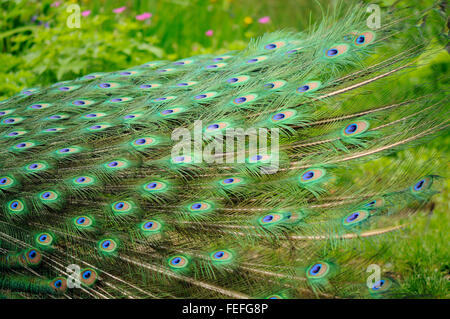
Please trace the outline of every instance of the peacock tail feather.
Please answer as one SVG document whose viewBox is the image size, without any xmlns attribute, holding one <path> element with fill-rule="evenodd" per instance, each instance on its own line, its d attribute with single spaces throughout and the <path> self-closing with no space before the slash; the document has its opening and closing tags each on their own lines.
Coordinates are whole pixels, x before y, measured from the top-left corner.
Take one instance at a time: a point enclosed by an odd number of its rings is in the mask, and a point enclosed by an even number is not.
<svg viewBox="0 0 450 319">
<path fill-rule="evenodd" d="M 403 79 L 422 67 L 417 58 L 435 53 L 431 36 L 417 24 L 418 13 L 392 12 L 378 30 L 368 29 L 364 7 L 354 7 L 338 22 L 331 13 L 322 22 L 301 33 L 279 31 L 251 41 L 246 49 L 221 55 L 200 55 L 176 61 L 155 61 L 115 72 L 91 74 L 44 88 L 30 88 L 0 103 L 0 199 L 0 294 L 13 297 L 17 292 L 29 297 L 124 298 L 305 298 L 404 296 L 399 281 L 387 274 L 371 285 L 366 285 L 366 269 L 376 259 L 356 249 L 344 250 L 351 244 L 375 241 L 398 230 L 441 189 L 442 169 L 432 157 L 417 170 L 416 159 L 407 148 L 418 147 L 434 137 L 448 133 L 448 99 L 440 77 L 432 83 L 411 83 Z M 232 129 L 238 134 L 231 138 L 242 142 L 229 148 L 223 144 Z M 189 146 L 184 153 L 173 153 L 181 139 Z M 260 149 L 252 153 L 250 140 L 259 138 Z M 402 151 L 405 157 L 391 156 Z"/>
</svg>

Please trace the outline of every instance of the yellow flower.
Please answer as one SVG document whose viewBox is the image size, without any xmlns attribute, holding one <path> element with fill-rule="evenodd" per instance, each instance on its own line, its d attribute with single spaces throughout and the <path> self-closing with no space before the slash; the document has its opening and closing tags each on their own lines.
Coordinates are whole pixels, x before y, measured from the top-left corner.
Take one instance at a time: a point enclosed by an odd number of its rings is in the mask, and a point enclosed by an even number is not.
<svg viewBox="0 0 450 319">
<path fill-rule="evenodd" d="M 253 23 L 253 19 L 250 17 L 248 16 L 244 18 L 244 23 L 248 25 L 252 23 Z"/>
</svg>

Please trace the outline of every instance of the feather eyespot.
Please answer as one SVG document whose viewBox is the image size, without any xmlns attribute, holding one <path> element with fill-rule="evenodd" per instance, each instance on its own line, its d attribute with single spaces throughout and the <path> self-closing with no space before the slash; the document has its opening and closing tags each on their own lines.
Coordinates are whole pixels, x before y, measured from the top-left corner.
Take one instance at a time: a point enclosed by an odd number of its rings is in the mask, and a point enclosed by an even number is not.
<svg viewBox="0 0 450 319">
<path fill-rule="evenodd" d="M 132 141 L 131 144 L 133 147 L 138 149 L 142 148 L 146 148 L 151 146 L 157 144 L 157 140 L 155 138 L 151 137 L 139 137 L 141 138 L 137 138 Z"/>
<path fill-rule="evenodd" d="M 23 212 L 25 212 L 26 208 L 25 204 L 22 200 L 18 199 L 14 199 L 16 200 L 12 200 L 7 203 L 7 208 L 11 214 L 19 214 Z"/>
<path fill-rule="evenodd" d="M 142 117 L 144 115 L 141 113 L 136 113 L 132 114 L 128 114 L 122 117 L 123 120 L 127 122 L 133 121 L 138 118 Z"/>
<path fill-rule="evenodd" d="M 284 220 L 284 216 L 283 213 L 270 213 L 260 217 L 258 220 L 259 225 L 265 227 L 266 227 L 278 224 Z"/>
<path fill-rule="evenodd" d="M 77 85 L 72 85 L 74 86 L 61 86 L 57 88 L 60 91 L 64 92 L 68 92 L 73 91 L 79 88 L 81 86 Z"/>
<path fill-rule="evenodd" d="M 343 128 L 341 133 L 343 137 L 350 137 L 357 136 L 365 132 L 369 129 L 370 125 L 370 123 L 366 121 L 359 121 L 348 124 L 346 127 Z"/>
<path fill-rule="evenodd" d="M 179 70 L 175 69 L 176 68 L 165 68 L 163 69 L 159 69 L 155 71 L 158 73 L 164 74 L 168 73 L 172 73 Z"/>
<path fill-rule="evenodd" d="M 372 285 L 369 288 L 370 293 L 377 294 L 383 293 L 389 290 L 392 286 L 392 282 L 391 280 L 387 278 L 384 278 L 377 281 Z"/>
<path fill-rule="evenodd" d="M 161 84 L 157 83 L 149 83 L 147 84 L 142 84 L 138 87 L 141 89 L 145 90 L 149 89 L 153 89 L 157 88 L 161 86 Z"/>
<path fill-rule="evenodd" d="M 41 246 L 50 246 L 53 242 L 54 238 L 51 234 L 47 232 L 42 232 L 44 233 L 40 233 L 35 236 L 35 243 Z"/>
<path fill-rule="evenodd" d="M 219 184 L 223 187 L 229 187 L 234 186 L 245 182 L 244 181 L 242 178 L 236 177 L 229 177 L 219 181 Z"/>
<path fill-rule="evenodd" d="M 214 62 L 217 62 L 227 60 L 233 57 L 234 56 L 228 55 L 223 55 L 225 56 L 220 56 L 213 59 Z"/>
<path fill-rule="evenodd" d="M 132 213 L 135 209 L 136 207 L 134 203 L 130 201 L 117 201 L 111 204 L 111 208 L 112 212 L 116 215 L 122 215 Z"/>
<path fill-rule="evenodd" d="M 246 64 L 254 64 L 259 63 L 266 60 L 269 57 L 265 56 L 257 56 L 259 57 L 252 58 L 246 61 Z"/>
<path fill-rule="evenodd" d="M 32 266 L 37 265 L 41 262 L 42 256 L 40 252 L 36 249 L 32 248 L 24 252 L 25 261 L 28 265 Z"/>
<path fill-rule="evenodd" d="M 175 164 L 187 164 L 192 163 L 193 159 L 190 155 L 185 155 L 183 156 L 176 156 L 171 158 L 171 162 Z"/>
<path fill-rule="evenodd" d="M 117 98 L 113 98 L 108 101 L 111 103 L 120 103 L 132 101 L 134 99 L 131 97 L 115 97 Z"/>
<path fill-rule="evenodd" d="M 121 160 L 117 159 L 119 160 L 114 160 L 103 164 L 103 167 L 110 171 L 113 171 L 123 169 L 129 167 L 129 162 L 125 160 Z"/>
<path fill-rule="evenodd" d="M 211 70 L 212 71 L 223 68 L 224 67 L 228 64 L 226 63 L 218 63 L 214 64 L 208 65 L 204 68 L 207 70 Z"/>
<path fill-rule="evenodd" d="M 83 216 L 78 216 L 73 219 L 73 223 L 76 228 L 81 229 L 85 229 L 90 227 L 93 225 L 94 221 L 92 217 L 85 215 L 81 215 Z"/>
<path fill-rule="evenodd" d="M 46 118 L 48 120 L 58 120 L 67 119 L 68 117 L 67 115 L 61 114 L 54 114 L 56 115 L 52 115 Z"/>
<path fill-rule="evenodd" d="M 163 110 L 159 113 L 160 115 L 165 117 L 169 117 L 176 114 L 180 113 L 184 111 L 184 108 L 182 107 L 178 107 L 176 108 L 172 108 Z"/>
<path fill-rule="evenodd" d="M 331 269 L 329 264 L 325 262 L 320 262 L 312 265 L 307 268 L 306 274 L 307 278 L 312 279 L 321 279 L 327 276 L 329 273 Z"/>
<path fill-rule="evenodd" d="M 378 197 L 380 198 L 375 198 L 364 204 L 363 203 L 363 207 L 372 208 L 379 208 L 384 206 L 386 202 L 384 198 L 382 197 Z"/>
<path fill-rule="evenodd" d="M 90 80 L 99 78 L 105 73 L 91 73 L 93 74 L 89 74 L 82 77 L 83 80 Z"/>
<path fill-rule="evenodd" d="M 269 162 L 272 158 L 271 155 L 265 154 L 258 154 L 250 156 L 249 156 L 246 161 L 250 164 L 256 164 L 265 163 Z"/>
<path fill-rule="evenodd" d="M 84 187 L 92 185 L 96 182 L 95 178 L 90 176 L 78 176 L 72 179 L 72 183 L 77 186 Z"/>
<path fill-rule="evenodd" d="M 18 130 L 16 131 L 12 131 L 8 133 L 5 135 L 3 136 L 6 137 L 11 137 L 13 138 L 21 136 L 27 133 L 27 131 Z"/>
<path fill-rule="evenodd" d="M 264 49 L 269 50 L 273 50 L 278 49 L 285 46 L 286 44 L 286 42 L 284 41 L 276 41 L 265 45 L 264 48 Z"/>
<path fill-rule="evenodd" d="M 298 87 L 296 91 L 297 94 L 302 94 L 315 92 L 317 90 L 321 87 L 321 82 L 319 81 L 309 81 L 311 82 L 307 82 Z"/>
<path fill-rule="evenodd" d="M 57 277 L 50 282 L 50 287 L 54 289 L 56 291 L 60 293 L 62 293 L 66 291 L 67 287 L 67 279 L 63 277 Z"/>
<path fill-rule="evenodd" d="M 19 93 L 22 95 L 28 96 L 36 93 L 40 91 L 39 90 L 38 88 L 31 88 L 24 90 Z"/>
<path fill-rule="evenodd" d="M 147 182 L 142 185 L 144 191 L 149 192 L 159 192 L 164 191 L 168 188 L 168 184 L 164 182 L 160 181 L 150 181 L 152 182 Z"/>
<path fill-rule="evenodd" d="M 286 55 L 293 55 L 299 53 L 300 53 L 303 48 L 304 47 L 299 47 L 297 48 L 291 49 L 286 52 Z"/>
<path fill-rule="evenodd" d="M 226 80 L 227 84 L 231 85 L 232 86 L 236 86 L 241 85 L 247 82 L 248 82 L 251 77 L 247 75 L 237 75 L 231 77 Z"/>
<path fill-rule="evenodd" d="M 168 260 L 168 264 L 170 268 L 175 269 L 182 269 L 187 267 L 189 263 L 189 261 L 186 257 L 181 255 L 177 255 L 177 256 L 170 257 Z"/>
<path fill-rule="evenodd" d="M 141 232 L 145 234 L 145 235 L 154 234 L 161 232 L 162 228 L 162 224 L 159 222 L 155 220 L 146 220 L 140 224 L 140 228 Z"/>
<path fill-rule="evenodd" d="M 175 65 L 179 65 L 179 66 L 183 65 L 187 65 L 192 63 L 195 61 L 191 59 L 186 59 L 188 60 L 182 60 L 174 62 L 172 63 Z"/>
<path fill-rule="evenodd" d="M 165 97 L 159 97 L 152 100 L 152 102 L 157 103 L 161 103 L 169 101 L 178 98 L 175 96 L 167 96 Z"/>
<path fill-rule="evenodd" d="M 59 197 L 58 193 L 53 191 L 43 191 L 45 192 L 41 192 L 38 196 L 41 201 L 45 202 L 49 202 L 56 201 Z"/>
<path fill-rule="evenodd" d="M 22 142 L 17 144 L 12 147 L 12 149 L 17 151 L 24 150 L 31 148 L 36 145 L 35 143 L 30 141 L 31 142 Z"/>
<path fill-rule="evenodd" d="M 303 171 L 300 175 L 300 177 L 299 182 L 302 184 L 306 184 L 318 182 L 323 179 L 326 175 L 326 170 L 322 168 L 310 168 L 310 169 Z"/>
<path fill-rule="evenodd" d="M 276 90 L 280 89 L 285 86 L 287 82 L 283 80 L 277 80 L 264 84 L 264 88 L 269 91 L 272 90 Z"/>
<path fill-rule="evenodd" d="M 97 88 L 105 89 L 109 89 L 116 88 L 120 87 L 120 84 L 115 82 L 103 82 L 105 83 L 101 83 L 97 85 L 99 87 Z"/>
<path fill-rule="evenodd" d="M 142 65 L 139 67 L 146 68 L 153 68 L 158 66 L 164 63 L 163 61 L 151 61 L 153 62 L 149 62 Z"/>
<path fill-rule="evenodd" d="M 210 255 L 211 260 L 215 263 L 220 263 L 222 264 L 229 263 L 233 260 L 233 256 L 234 257 L 232 252 L 228 250 L 217 250 L 213 252 Z"/>
<path fill-rule="evenodd" d="M 51 106 L 51 104 L 49 103 L 35 103 L 37 104 L 33 104 L 29 106 L 28 105 L 28 109 L 35 110 L 45 109 Z"/>
<path fill-rule="evenodd" d="M 190 87 L 198 83 L 199 82 L 193 81 L 187 81 L 183 82 L 180 82 L 175 85 L 177 87 L 181 87 L 183 88 Z"/>
<path fill-rule="evenodd" d="M 205 101 L 210 99 L 216 96 L 217 96 L 218 93 L 216 92 L 205 92 L 194 96 L 193 99 L 193 100 L 198 101 Z"/>
<path fill-rule="evenodd" d="M 45 170 L 49 166 L 45 163 L 39 162 L 35 163 L 32 163 L 25 166 L 24 169 L 28 172 L 33 172 Z"/>
<path fill-rule="evenodd" d="M 80 279 L 83 284 L 87 286 L 91 286 L 96 282 L 97 278 L 97 273 L 94 269 L 90 268 L 85 268 L 87 269 L 83 269 L 80 273 Z"/>
<path fill-rule="evenodd" d="M 125 76 L 126 77 L 136 75 L 140 73 L 141 72 L 137 71 L 130 70 L 128 71 L 123 71 L 119 72 L 120 77 L 121 76 Z"/>
<path fill-rule="evenodd" d="M 16 110 L 14 109 L 8 109 L 6 110 L 1 110 L 0 112 L 0 116 L 3 116 L 8 115 L 14 112 Z"/>
<path fill-rule="evenodd" d="M 94 119 L 106 116 L 108 114 L 100 112 L 96 112 L 94 113 L 89 113 L 82 116 L 82 118 L 89 119 Z"/>
<path fill-rule="evenodd" d="M 225 122 L 220 122 L 216 123 L 210 124 L 205 127 L 205 133 L 207 134 L 211 134 L 219 132 L 229 127 L 230 125 L 229 123 Z"/>
<path fill-rule="evenodd" d="M 85 99 L 78 99 L 71 102 L 71 105 L 79 107 L 84 107 L 89 106 L 95 103 L 97 101 Z"/>
<path fill-rule="evenodd" d="M 370 215 L 369 211 L 365 210 L 360 210 L 352 212 L 343 218 L 343 222 L 342 220 L 344 226 L 353 226 L 362 222 L 368 219 Z"/>
<path fill-rule="evenodd" d="M 111 127 L 113 125 L 106 123 L 102 123 L 104 124 L 96 124 L 86 128 L 87 131 L 94 132 L 102 131 L 106 129 Z"/>
<path fill-rule="evenodd" d="M 110 238 L 105 238 L 107 239 L 102 239 L 98 242 L 97 246 L 100 252 L 101 253 L 105 255 L 111 255 L 115 253 L 119 247 L 119 244 L 117 240 Z"/>
<path fill-rule="evenodd" d="M 295 110 L 288 110 L 290 109 L 280 112 L 276 113 L 272 115 L 271 114 L 270 120 L 274 123 L 276 123 L 281 122 L 293 117 L 297 114 L 297 111 Z"/>
<path fill-rule="evenodd" d="M 368 31 L 367 31 L 357 35 L 356 36 L 353 43 L 355 46 L 360 47 L 365 46 L 370 44 L 374 41 L 376 37 L 374 32 Z"/>
<path fill-rule="evenodd" d="M 60 127 L 56 127 L 52 128 L 48 128 L 43 130 L 42 132 L 45 133 L 54 133 L 59 132 L 64 130 L 66 128 Z"/>
<path fill-rule="evenodd" d="M 204 213 L 209 212 L 213 210 L 213 206 L 211 203 L 205 202 L 195 202 L 193 203 L 188 205 L 187 207 L 188 211 L 194 214 L 200 213 Z"/>
<path fill-rule="evenodd" d="M 282 296 L 278 295 L 271 295 L 267 297 L 265 298 L 267 299 L 284 299 Z"/>
<path fill-rule="evenodd" d="M 235 98 L 232 100 L 232 104 L 240 106 L 247 104 L 255 100 L 259 96 L 256 94 L 249 94 L 241 96 Z"/>
<path fill-rule="evenodd" d="M 81 152 L 81 148 L 74 146 L 72 147 L 68 147 L 59 149 L 55 151 L 55 154 L 61 156 L 65 156 L 78 153 Z"/>
<path fill-rule="evenodd" d="M 4 125 L 14 125 L 19 123 L 23 121 L 25 119 L 22 117 L 9 117 L 4 119 L 3 119 L 0 123 Z"/>
<path fill-rule="evenodd" d="M 7 189 L 15 185 L 16 183 L 15 179 L 9 176 L 1 176 L 0 179 L 0 189 Z"/>
<path fill-rule="evenodd" d="M 432 186 L 433 181 L 433 177 L 434 176 L 428 175 L 424 177 L 423 177 L 414 183 L 410 188 L 411 193 L 415 195 L 419 194 L 427 190 Z"/>
</svg>

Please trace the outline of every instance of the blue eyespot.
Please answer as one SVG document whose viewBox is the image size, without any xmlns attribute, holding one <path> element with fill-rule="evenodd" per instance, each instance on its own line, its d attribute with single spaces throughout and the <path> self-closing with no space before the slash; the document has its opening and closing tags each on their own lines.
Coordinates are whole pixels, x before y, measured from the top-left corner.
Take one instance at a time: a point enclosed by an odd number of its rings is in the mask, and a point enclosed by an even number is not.
<svg viewBox="0 0 450 319">
<path fill-rule="evenodd" d="M 349 134 L 353 133 L 357 130 L 358 126 L 356 124 L 352 124 L 348 126 L 347 127 L 345 130 L 346 133 Z"/>
<path fill-rule="evenodd" d="M 251 158 L 253 162 L 254 161 L 258 161 L 262 159 L 264 157 L 261 155 L 256 155 Z"/>
<path fill-rule="evenodd" d="M 338 50 L 333 48 L 333 49 L 328 50 L 327 52 L 327 56 L 336 56 L 334 55 L 338 54 Z"/>
<path fill-rule="evenodd" d="M 109 247 L 111 244 L 112 243 L 108 240 L 104 241 L 102 244 L 102 248 L 106 248 L 105 249 Z"/>
<path fill-rule="evenodd" d="M 224 252 L 222 251 L 220 251 L 214 254 L 215 259 L 216 258 L 222 258 L 224 256 Z"/>
<path fill-rule="evenodd" d="M 346 222 L 351 222 L 355 220 L 359 217 L 360 214 L 357 212 L 354 213 L 347 217 Z"/>
<path fill-rule="evenodd" d="M 35 258 L 37 254 L 35 250 L 31 250 L 28 254 L 28 257 L 31 259 Z"/>
<path fill-rule="evenodd" d="M 313 171 L 309 171 L 305 173 L 304 173 L 302 177 L 304 180 L 308 180 L 314 177 L 314 173 Z"/>
<path fill-rule="evenodd" d="M 284 118 L 285 118 L 285 114 L 281 113 L 277 113 L 279 114 L 275 114 L 273 117 L 274 120 L 280 120 Z"/>
<path fill-rule="evenodd" d="M 315 275 L 319 273 L 322 268 L 322 265 L 320 264 L 315 264 L 310 270 L 310 274 L 313 275 Z"/>
<path fill-rule="evenodd" d="M 360 35 L 356 40 L 356 43 L 361 44 L 365 42 L 365 37 L 364 35 Z"/>
<path fill-rule="evenodd" d="M 147 222 L 144 226 L 145 229 L 151 229 L 153 227 L 154 223 L 152 222 Z"/>
</svg>

